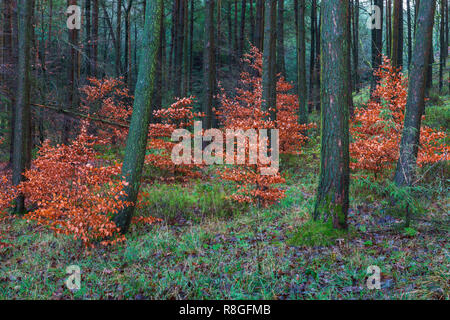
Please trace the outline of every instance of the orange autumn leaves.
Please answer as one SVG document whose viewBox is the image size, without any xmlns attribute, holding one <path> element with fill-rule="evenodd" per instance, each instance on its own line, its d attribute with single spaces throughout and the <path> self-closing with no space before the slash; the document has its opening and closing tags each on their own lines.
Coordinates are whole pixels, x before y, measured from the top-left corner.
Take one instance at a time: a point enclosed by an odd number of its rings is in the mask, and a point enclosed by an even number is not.
<svg viewBox="0 0 450 320">
<path fill-rule="evenodd" d="M 123 183 L 118 177 L 122 168 L 119 163 L 104 165 L 97 160 L 97 154 L 93 148 L 97 141 L 91 136 L 87 136 L 86 127 L 83 126 L 80 135 L 68 146 L 64 145 L 53 147 L 46 141 L 40 149 L 38 157 L 34 160 L 31 168 L 25 172 L 26 181 L 19 186 L 18 191 L 22 192 L 29 201 L 36 205 L 36 209 L 27 214 L 25 218 L 35 221 L 39 224 L 48 226 L 57 234 L 64 234 L 80 240 L 87 246 L 92 245 L 93 241 L 99 241 L 103 244 L 112 244 L 125 240 L 110 217 L 129 204 L 121 200 L 120 196 L 124 195 L 123 188 Z"/>
<path fill-rule="evenodd" d="M 353 141 L 350 145 L 350 155 L 353 160 L 350 165 L 353 170 L 364 170 L 375 173 L 376 178 L 395 166 L 399 156 L 399 146 L 402 134 L 407 97 L 408 83 L 407 79 L 400 71 L 391 66 L 390 60 L 384 56 L 383 63 L 375 73 L 380 80 L 373 93 L 373 97 L 366 106 L 355 110 L 355 114 L 350 126 Z M 434 130 L 423 125 L 421 129 L 419 150 L 417 162 L 420 167 L 424 164 L 449 159 L 448 154 L 450 148 L 443 141 L 446 137 L 445 133 Z"/>
<path fill-rule="evenodd" d="M 224 129 L 245 130 L 256 129 L 279 129 L 279 153 L 284 154 L 297 154 L 301 152 L 301 148 L 307 139 L 302 133 L 314 125 L 299 125 L 298 120 L 298 112 L 299 106 L 297 96 L 288 92 L 294 87 L 281 76 L 277 83 L 277 96 L 276 117 L 275 121 L 270 119 L 271 110 L 262 110 L 262 54 L 253 46 L 250 53 L 245 55 L 243 61 L 249 67 L 249 71 L 241 72 L 240 86 L 236 90 L 236 95 L 231 97 L 222 89 L 219 95 L 220 107 L 216 113 Z M 285 180 L 278 171 L 276 175 L 262 175 L 260 169 L 265 166 L 259 159 L 255 165 L 247 164 L 230 167 L 220 172 L 220 176 L 224 179 L 235 183 L 238 189 L 231 197 L 239 202 L 258 204 L 264 207 L 276 203 L 285 196 L 284 191 L 280 186 Z M 246 149 L 251 148 L 247 143 Z M 258 141 L 262 138 L 259 134 Z"/>
</svg>

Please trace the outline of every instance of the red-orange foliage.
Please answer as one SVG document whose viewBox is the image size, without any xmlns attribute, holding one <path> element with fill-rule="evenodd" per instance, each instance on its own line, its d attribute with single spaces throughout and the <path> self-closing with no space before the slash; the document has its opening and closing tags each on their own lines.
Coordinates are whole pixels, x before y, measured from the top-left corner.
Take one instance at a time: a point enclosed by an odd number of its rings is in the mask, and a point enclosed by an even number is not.
<svg viewBox="0 0 450 320">
<path fill-rule="evenodd" d="M 375 73 L 380 79 L 371 99 L 366 107 L 356 108 L 354 118 L 351 123 L 350 128 L 353 140 L 350 146 L 350 156 L 355 160 L 351 162 L 351 169 L 367 170 L 377 175 L 381 174 L 387 169 L 391 169 L 397 162 L 399 155 L 399 148 L 404 122 L 404 115 L 406 106 L 408 82 L 406 78 L 399 69 L 392 67 L 389 59 L 385 57 L 383 63 Z M 448 156 L 449 146 L 441 141 L 446 137 L 445 133 L 436 131 L 426 126 L 422 126 L 418 160 L 419 165 L 436 162 Z"/>
<path fill-rule="evenodd" d="M 6 220 L 8 219 L 7 210 L 13 200 L 15 196 L 15 193 L 7 176 L 0 176 L 0 224 L 6 224 Z M 11 244 L 1 241 L 6 238 L 3 233 L 3 226 L 0 229 L 0 248 L 8 247 Z"/>
<path fill-rule="evenodd" d="M 154 112 L 154 117 L 158 119 L 158 123 L 152 123 L 149 127 L 149 134 L 148 153 L 145 158 L 145 163 L 163 170 L 173 175 L 167 179 L 172 180 L 176 178 L 182 179 L 191 178 L 198 178 L 202 175 L 198 170 L 202 165 L 191 164 L 175 165 L 171 158 L 171 153 L 173 148 L 177 142 L 172 142 L 171 139 L 172 134 L 176 129 L 189 128 L 193 126 L 195 117 L 202 117 L 203 113 L 197 113 L 193 111 L 193 105 L 194 97 L 187 98 L 179 99 L 168 108 L 158 110 Z"/>
<path fill-rule="evenodd" d="M 132 113 L 132 104 L 133 98 L 122 79 L 109 78 L 102 79 L 88 78 L 90 84 L 83 87 L 80 90 L 84 95 L 83 99 L 84 109 L 93 116 L 116 124 L 127 125 Z M 128 131 L 125 127 L 110 125 L 106 123 L 96 123 L 98 127 L 97 137 L 106 140 L 106 139 L 115 144 L 116 142 L 123 143 L 127 137 Z"/>
<path fill-rule="evenodd" d="M 80 239 L 85 246 L 93 246 L 92 242 L 98 240 L 103 244 L 113 244 L 124 240 L 110 216 L 122 209 L 128 204 L 120 200 L 120 196 L 124 195 L 123 188 L 123 182 L 118 177 L 122 166 L 117 163 L 106 166 L 100 165 L 96 159 L 97 154 L 92 147 L 99 141 L 86 133 L 86 126 L 83 126 L 81 133 L 71 145 L 59 145 L 53 148 L 47 140 L 40 149 L 38 157 L 33 161 L 31 168 L 25 174 L 27 180 L 19 186 L 19 190 L 32 202 L 38 207 L 26 215 L 27 219 L 36 221 L 40 224 L 48 226 L 57 234 L 71 235 L 75 239 Z"/>
<path fill-rule="evenodd" d="M 277 83 L 277 100 L 276 121 L 270 120 L 270 110 L 262 110 L 262 55 L 256 47 L 252 47 L 250 54 L 246 54 L 243 60 L 250 68 L 251 72 L 241 72 L 240 87 L 236 89 L 236 96 L 230 98 L 223 89 L 219 96 L 220 106 L 216 113 L 225 129 L 244 130 L 255 129 L 257 133 L 259 129 L 279 129 L 279 150 L 281 154 L 293 154 L 301 152 L 301 147 L 307 138 L 301 133 L 313 126 L 298 125 L 298 99 L 296 95 L 289 93 L 293 86 L 280 77 Z M 264 167 L 259 160 L 256 165 L 248 164 L 225 169 L 221 175 L 224 179 L 235 182 L 239 188 L 232 197 L 239 202 L 258 203 L 263 206 L 271 205 L 284 197 L 284 191 L 275 185 L 286 182 L 279 173 L 275 175 L 261 175 L 260 169 Z M 247 145 L 247 150 L 251 147 Z"/>
</svg>

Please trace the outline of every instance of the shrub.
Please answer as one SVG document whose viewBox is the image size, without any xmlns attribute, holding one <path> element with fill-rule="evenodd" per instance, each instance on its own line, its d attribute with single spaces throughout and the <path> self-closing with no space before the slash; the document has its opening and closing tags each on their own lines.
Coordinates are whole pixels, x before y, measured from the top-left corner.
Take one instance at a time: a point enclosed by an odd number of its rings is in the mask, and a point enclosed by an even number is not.
<svg viewBox="0 0 450 320">
<path fill-rule="evenodd" d="M 377 177 L 395 165 L 399 156 L 399 145 L 402 135 L 407 97 L 407 89 L 408 85 L 406 77 L 397 69 L 392 67 L 389 59 L 384 57 L 384 62 L 375 73 L 380 79 L 371 99 L 366 107 L 357 108 L 350 127 L 353 141 L 350 145 L 351 168 L 355 170 L 366 170 L 373 173 Z M 449 147 L 445 142 L 446 134 L 432 129 L 426 126 L 421 127 L 421 137 L 417 162 L 420 166 L 424 164 L 449 159 L 448 155 Z"/>
</svg>

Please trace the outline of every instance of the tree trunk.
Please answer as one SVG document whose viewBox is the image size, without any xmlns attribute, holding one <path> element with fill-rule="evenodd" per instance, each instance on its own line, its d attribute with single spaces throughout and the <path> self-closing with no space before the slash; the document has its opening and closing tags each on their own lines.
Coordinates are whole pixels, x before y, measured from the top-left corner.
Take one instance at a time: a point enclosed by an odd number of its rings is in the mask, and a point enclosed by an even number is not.
<svg viewBox="0 0 450 320">
<path fill-rule="evenodd" d="M 246 11 L 247 1 L 246 0 L 242 0 L 241 11 L 240 33 L 239 48 L 239 59 L 241 59 L 243 55 L 245 46 L 245 31 L 246 15 Z"/>
<path fill-rule="evenodd" d="M 409 186 L 413 184 L 415 173 L 420 137 L 421 120 L 424 112 L 425 98 L 425 87 L 427 75 L 427 64 L 429 60 L 430 50 L 432 43 L 432 35 L 434 20 L 434 16 L 436 5 L 436 0 L 428 0 L 426 1 L 421 1 L 418 14 L 417 29 L 412 61 L 409 83 L 404 125 L 400 147 L 400 156 L 397 165 L 395 175 L 395 183 L 400 186 Z"/>
<path fill-rule="evenodd" d="M 214 15 L 214 10 L 215 4 L 214 0 L 206 0 L 206 14 L 205 27 L 204 68 L 203 72 L 204 82 L 204 90 L 203 111 L 205 115 L 205 121 L 203 127 L 205 129 L 210 129 L 213 125 L 213 115 L 212 111 L 214 99 L 216 83 L 215 56 L 215 46 Z"/>
<path fill-rule="evenodd" d="M 372 56 L 372 69 L 371 96 L 374 91 L 379 80 L 381 79 L 372 73 L 379 68 L 382 63 L 383 43 L 383 10 L 384 0 L 375 0 L 374 4 L 381 9 L 381 28 L 379 29 L 374 28 L 371 32 L 372 40 L 371 52 Z"/>
<path fill-rule="evenodd" d="M 403 0 L 394 0 L 393 22 L 392 33 L 392 44 L 391 53 L 392 65 L 397 68 L 403 67 L 403 6 Z"/>
<path fill-rule="evenodd" d="M 115 59 L 116 77 L 120 77 L 121 75 L 122 70 L 121 65 L 121 32 L 122 10 L 122 0 L 117 0 L 116 15 L 116 54 Z"/>
<path fill-rule="evenodd" d="M 159 19 L 161 12 L 163 0 L 156 0 L 148 2 L 145 14 L 146 18 L 143 33 L 143 43 L 140 55 L 138 77 L 136 85 L 133 109 L 122 170 L 122 174 L 128 183 L 124 190 L 127 195 L 121 199 L 133 203 L 133 205 L 129 206 L 117 214 L 114 218 L 115 223 L 120 229 L 122 233 L 127 233 L 134 210 L 139 190 L 147 143 L 149 121 L 153 103 L 152 99 L 152 95 L 155 84 L 155 79 L 157 58 L 160 36 L 161 36 Z"/>
<path fill-rule="evenodd" d="M 256 0 L 256 12 L 255 41 L 254 45 L 261 51 L 263 51 L 264 31 L 264 11 L 265 4 L 264 0 Z"/>
<path fill-rule="evenodd" d="M 308 120 L 307 95 L 306 72 L 306 48 L 305 25 L 305 17 L 306 5 L 305 0 L 298 0 L 299 4 L 298 9 L 298 33 L 297 46 L 298 68 L 298 88 L 299 110 L 299 122 L 302 124 L 307 124 Z"/>
<path fill-rule="evenodd" d="M 32 1 L 26 0 L 18 0 L 18 6 L 19 14 L 18 21 L 18 67 L 17 92 L 15 110 L 15 114 L 13 160 L 13 166 L 12 182 L 15 187 L 24 179 L 23 173 L 29 167 L 31 155 L 30 145 L 31 133 L 31 122 L 30 99 L 31 86 L 30 73 L 31 66 L 30 64 L 32 33 L 33 24 L 31 23 L 33 6 Z M 24 197 L 19 195 L 16 200 L 15 213 L 25 213 Z"/>
<path fill-rule="evenodd" d="M 87 61 L 86 66 L 86 74 L 89 78 L 91 75 L 91 0 L 85 0 L 85 14 L 86 36 L 85 34 L 86 40 L 86 44 L 85 48 Z"/>
<path fill-rule="evenodd" d="M 412 26 L 411 7 L 411 0 L 407 0 L 407 28 L 408 28 L 407 32 L 408 42 L 408 71 L 411 63 L 412 51 Z"/>
<path fill-rule="evenodd" d="M 439 80 L 439 92 L 442 93 L 443 86 L 443 82 L 444 70 L 446 66 L 446 61 L 448 49 L 448 46 L 446 42 L 446 34 L 445 36 L 446 28 L 445 24 L 446 22 L 446 6 L 447 0 L 441 0 L 440 7 L 441 11 L 440 38 L 440 57 Z"/>
<path fill-rule="evenodd" d="M 265 30 L 263 59 L 262 74 L 262 97 L 263 101 L 262 106 L 262 110 L 270 110 L 270 116 L 272 120 L 276 120 L 276 32 L 277 18 L 276 20 L 277 12 L 277 0 L 270 0 L 266 2 L 265 13 Z"/>
<path fill-rule="evenodd" d="M 92 26 L 92 60 L 93 58 L 92 69 L 93 67 L 92 74 L 95 78 L 96 77 L 98 76 L 97 72 L 98 68 L 98 42 L 99 38 L 98 33 L 99 27 L 98 23 L 99 17 L 99 5 L 98 0 L 93 0 Z"/>
<path fill-rule="evenodd" d="M 314 213 L 314 218 L 327 222 L 331 220 L 334 228 L 346 229 L 349 203 L 349 129 L 348 125 L 349 117 L 349 101 L 347 55 L 349 51 L 347 14 L 348 10 L 348 0 L 327 0 L 322 3 L 323 22 L 322 27 L 322 46 L 323 50 L 321 56 L 322 61 L 321 65 L 322 73 L 327 76 L 323 78 L 321 94 L 323 112 L 322 113 L 322 136 L 320 177 Z"/>
<path fill-rule="evenodd" d="M 285 52 L 284 39 L 284 0 L 278 0 L 277 31 L 277 65 L 278 69 L 277 72 L 283 74 L 281 75 L 286 76 Z"/>
</svg>

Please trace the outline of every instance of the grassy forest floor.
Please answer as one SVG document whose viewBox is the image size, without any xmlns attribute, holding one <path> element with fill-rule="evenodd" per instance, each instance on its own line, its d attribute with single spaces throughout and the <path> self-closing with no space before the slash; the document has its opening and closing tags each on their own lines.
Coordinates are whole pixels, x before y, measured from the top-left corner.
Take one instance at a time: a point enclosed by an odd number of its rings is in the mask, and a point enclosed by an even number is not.
<svg viewBox="0 0 450 320">
<path fill-rule="evenodd" d="M 149 195 L 150 206 L 141 210 L 140 214 L 166 217 L 164 222 L 149 226 L 133 227 L 126 243 L 110 248 L 98 246 L 88 254 L 84 253 L 81 244 L 63 237 L 56 237 L 46 229 L 19 218 L 11 218 L 11 228 L 8 233 L 15 246 L 0 250 L 0 299 L 280 299 L 450 299 L 449 195 L 448 190 L 449 164 L 440 164 L 429 169 L 422 183 L 426 191 L 416 195 L 417 209 L 410 229 L 403 228 L 404 212 L 390 208 L 385 186 L 391 174 L 375 183 L 364 183 L 352 178 L 351 192 L 350 229 L 348 233 L 342 234 L 321 230 L 322 226 L 310 222 L 319 167 L 319 135 L 316 130 L 301 156 L 285 159 L 282 169 L 287 179 L 287 198 L 269 209 L 261 210 L 237 206 L 226 199 L 229 186 L 221 181 L 198 181 L 188 185 L 169 186 L 162 184 L 148 184 L 144 186 Z M 429 101 L 436 105 L 427 109 L 427 125 L 449 129 L 450 96 Z M 80 291 L 71 292 L 65 287 L 66 269 L 70 265 L 79 265 L 82 271 Z M 381 290 L 369 290 L 366 285 L 367 268 L 372 265 L 378 265 L 382 271 Z M 147 172 L 147 181 L 151 181 L 152 172 Z M 112 151 L 104 157 L 116 157 Z"/>
</svg>

